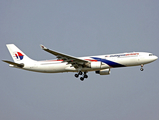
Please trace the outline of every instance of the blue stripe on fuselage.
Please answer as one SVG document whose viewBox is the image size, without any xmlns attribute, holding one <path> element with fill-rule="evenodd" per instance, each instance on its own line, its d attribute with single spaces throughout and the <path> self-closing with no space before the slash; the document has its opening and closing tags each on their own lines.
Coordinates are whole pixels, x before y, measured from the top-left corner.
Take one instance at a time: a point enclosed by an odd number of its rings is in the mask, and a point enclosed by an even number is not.
<svg viewBox="0 0 159 120">
<path fill-rule="evenodd" d="M 111 67 L 127 67 L 123 65 L 112 61 L 100 58 L 94 57 L 90 57 L 98 61 L 100 61 L 107 64 Z"/>
</svg>

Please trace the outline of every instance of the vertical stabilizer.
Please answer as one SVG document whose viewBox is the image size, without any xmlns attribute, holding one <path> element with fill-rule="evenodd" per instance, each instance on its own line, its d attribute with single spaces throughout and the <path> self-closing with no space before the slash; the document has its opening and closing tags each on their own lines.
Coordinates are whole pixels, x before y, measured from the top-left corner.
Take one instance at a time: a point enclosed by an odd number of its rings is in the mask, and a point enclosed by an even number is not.
<svg viewBox="0 0 159 120">
<path fill-rule="evenodd" d="M 13 44 L 8 44 L 6 45 L 14 61 L 14 62 L 19 63 L 23 63 L 33 61 L 32 59 L 31 59 L 26 55 L 18 48 Z"/>
</svg>

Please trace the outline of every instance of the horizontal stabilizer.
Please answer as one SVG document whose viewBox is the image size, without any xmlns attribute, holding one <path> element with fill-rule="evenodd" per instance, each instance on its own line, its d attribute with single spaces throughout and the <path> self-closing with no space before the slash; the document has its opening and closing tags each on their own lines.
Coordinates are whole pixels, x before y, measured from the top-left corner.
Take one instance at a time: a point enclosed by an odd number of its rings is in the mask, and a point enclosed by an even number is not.
<svg viewBox="0 0 159 120">
<path fill-rule="evenodd" d="M 18 67 L 23 68 L 24 66 L 24 64 L 22 62 L 21 64 L 9 61 L 3 60 L 2 61 L 15 66 Z"/>
</svg>

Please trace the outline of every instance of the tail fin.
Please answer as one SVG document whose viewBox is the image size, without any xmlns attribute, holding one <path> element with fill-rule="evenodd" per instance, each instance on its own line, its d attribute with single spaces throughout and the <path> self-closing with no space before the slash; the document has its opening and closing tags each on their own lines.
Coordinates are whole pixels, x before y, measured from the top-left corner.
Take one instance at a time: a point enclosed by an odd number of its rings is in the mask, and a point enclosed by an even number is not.
<svg viewBox="0 0 159 120">
<path fill-rule="evenodd" d="M 23 63 L 31 61 L 34 61 L 31 59 L 26 55 L 18 48 L 13 44 L 8 44 L 6 45 L 15 63 Z"/>
</svg>

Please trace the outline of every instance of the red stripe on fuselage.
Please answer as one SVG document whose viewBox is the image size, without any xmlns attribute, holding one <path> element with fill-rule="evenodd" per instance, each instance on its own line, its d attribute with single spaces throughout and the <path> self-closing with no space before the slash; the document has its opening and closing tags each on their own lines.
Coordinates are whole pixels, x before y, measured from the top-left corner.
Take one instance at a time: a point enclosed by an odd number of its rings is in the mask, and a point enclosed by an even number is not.
<svg viewBox="0 0 159 120">
<path fill-rule="evenodd" d="M 89 59 L 85 59 L 85 60 L 93 62 L 97 62 L 97 60 Z M 64 61 L 62 60 L 47 60 L 44 62 L 48 61 L 46 62 L 55 61 Z M 72 60 L 72 62 L 73 62 L 73 61 Z"/>
<path fill-rule="evenodd" d="M 97 62 L 97 60 L 89 59 L 85 59 L 85 60 L 93 62 Z"/>
<path fill-rule="evenodd" d="M 49 61 L 64 61 L 62 60 L 46 60 Z"/>
</svg>

